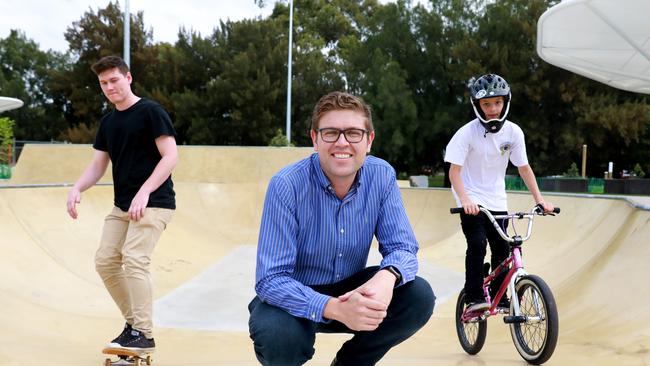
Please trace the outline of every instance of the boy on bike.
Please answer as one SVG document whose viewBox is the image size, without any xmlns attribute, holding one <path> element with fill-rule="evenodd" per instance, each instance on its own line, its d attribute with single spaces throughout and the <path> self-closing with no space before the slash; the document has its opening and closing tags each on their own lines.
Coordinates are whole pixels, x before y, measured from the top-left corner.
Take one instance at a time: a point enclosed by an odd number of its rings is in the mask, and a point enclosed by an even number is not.
<svg viewBox="0 0 650 366">
<path fill-rule="evenodd" d="M 466 271 L 465 290 L 468 309 L 472 311 L 490 308 L 483 293 L 483 263 L 486 253 L 486 238 L 490 245 L 491 255 L 491 267 L 495 268 L 509 256 L 508 243 L 501 238 L 486 216 L 478 210 L 480 205 L 496 215 L 507 213 L 507 199 L 505 189 L 505 175 L 509 160 L 514 164 L 536 203 L 542 206 L 546 212 L 552 212 L 553 205 L 544 201 L 537 184 L 533 171 L 528 162 L 523 131 L 518 125 L 506 119 L 509 109 L 511 95 L 510 88 L 506 80 L 495 74 L 487 74 L 470 81 L 470 101 L 477 118 L 462 126 L 454 135 L 447 146 L 444 161 L 450 163 L 449 176 L 454 196 L 459 207 L 465 210 L 460 216 L 462 229 L 467 241 L 467 247 L 465 265 Z M 502 283 L 506 273 L 504 272 L 491 283 L 490 296 L 494 296 Z M 504 296 L 498 304 L 498 308 L 509 308 L 509 300 Z M 507 222 L 498 219 L 499 224 L 505 230 Z"/>
</svg>

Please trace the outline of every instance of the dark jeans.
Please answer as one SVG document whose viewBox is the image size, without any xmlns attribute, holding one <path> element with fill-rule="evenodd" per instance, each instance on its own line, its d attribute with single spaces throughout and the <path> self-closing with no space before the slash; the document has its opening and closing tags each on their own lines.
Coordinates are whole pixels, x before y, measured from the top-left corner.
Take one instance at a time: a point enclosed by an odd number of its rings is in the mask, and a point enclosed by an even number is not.
<svg viewBox="0 0 650 366">
<path fill-rule="evenodd" d="M 282 366 L 301 365 L 311 359 L 314 353 L 315 334 L 319 332 L 328 333 L 350 333 L 355 335 L 344 344 L 336 356 L 339 365 L 352 365 L 356 366 L 373 365 L 377 362 L 394 346 L 409 338 L 427 322 L 432 315 L 435 299 L 432 289 L 426 280 L 416 277 L 413 281 L 396 288 L 385 319 L 375 331 L 353 331 L 340 322 L 318 323 L 305 318 L 295 317 L 280 308 L 264 303 L 256 296 L 249 305 L 250 318 L 249 323 L 250 336 L 253 341 L 256 356 L 262 365 Z M 340 282 L 328 285 L 311 286 L 315 291 L 332 296 L 338 296 L 356 288 L 371 278 L 380 269 L 374 265 Z"/>
<path fill-rule="evenodd" d="M 483 301 L 484 297 L 483 290 L 483 264 L 486 254 L 487 242 L 489 242 L 491 253 L 491 268 L 494 269 L 504 260 L 508 257 L 509 253 L 508 243 L 499 235 L 485 214 L 481 212 L 477 216 L 461 213 L 461 221 L 462 229 L 467 241 L 467 247 L 465 264 L 466 272 L 465 291 L 468 302 L 479 301 Z M 491 283 L 490 292 L 491 296 L 495 295 L 504 279 L 507 272 L 504 272 Z M 502 229 L 506 230 L 508 222 L 507 220 L 497 220 Z M 508 212 L 502 211 L 489 211 L 494 215 L 505 214 Z"/>
</svg>

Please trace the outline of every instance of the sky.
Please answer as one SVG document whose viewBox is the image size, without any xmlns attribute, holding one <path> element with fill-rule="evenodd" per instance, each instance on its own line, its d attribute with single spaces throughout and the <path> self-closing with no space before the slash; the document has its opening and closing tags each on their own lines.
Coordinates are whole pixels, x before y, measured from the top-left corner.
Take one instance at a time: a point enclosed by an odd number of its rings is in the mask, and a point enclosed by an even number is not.
<svg viewBox="0 0 650 366">
<path fill-rule="evenodd" d="M 129 0 L 129 7 L 132 14 L 143 10 L 145 27 L 153 29 L 154 42 L 164 42 L 175 43 L 180 26 L 197 31 L 203 36 L 208 36 L 219 23 L 219 19 L 237 21 L 245 18 L 266 17 L 273 11 L 273 1 L 261 9 L 251 0 Z M 0 38 L 6 38 L 12 29 L 19 29 L 25 32 L 26 36 L 39 44 L 41 50 L 51 49 L 63 52 L 67 50 L 68 44 L 64 37 L 65 30 L 90 10 L 96 13 L 99 8 L 105 8 L 111 0 L 0 0 Z M 120 8 L 124 10 L 126 0 L 119 0 Z"/>
<path fill-rule="evenodd" d="M 274 0 L 267 0 L 265 8 L 259 8 L 253 0 L 128 0 L 131 14 L 144 10 L 144 24 L 147 29 L 153 28 L 154 43 L 162 42 L 175 43 L 178 31 L 181 26 L 195 31 L 206 37 L 212 34 L 213 28 L 219 24 L 219 19 L 234 21 L 269 16 L 273 9 Z M 64 37 L 65 30 L 91 9 L 95 14 L 99 8 L 105 8 L 111 0 L 0 0 L 0 38 L 6 38 L 12 29 L 21 29 L 28 38 L 39 44 L 41 50 L 53 50 L 63 52 L 67 50 L 68 44 Z M 125 0 L 119 0 L 120 8 L 124 10 Z M 383 3 L 391 1 L 384 0 Z"/>
</svg>

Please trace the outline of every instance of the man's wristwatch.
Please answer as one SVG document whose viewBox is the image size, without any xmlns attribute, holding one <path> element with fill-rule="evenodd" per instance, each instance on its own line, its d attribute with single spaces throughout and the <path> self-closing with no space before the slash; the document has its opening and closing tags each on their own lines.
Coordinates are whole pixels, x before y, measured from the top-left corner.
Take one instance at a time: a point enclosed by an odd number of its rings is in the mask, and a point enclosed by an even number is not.
<svg viewBox="0 0 650 366">
<path fill-rule="evenodd" d="M 393 274 L 396 278 L 395 286 L 396 285 L 402 282 L 402 276 L 398 270 L 393 266 L 386 266 L 388 267 L 384 267 L 383 269 L 388 271 Z"/>
</svg>

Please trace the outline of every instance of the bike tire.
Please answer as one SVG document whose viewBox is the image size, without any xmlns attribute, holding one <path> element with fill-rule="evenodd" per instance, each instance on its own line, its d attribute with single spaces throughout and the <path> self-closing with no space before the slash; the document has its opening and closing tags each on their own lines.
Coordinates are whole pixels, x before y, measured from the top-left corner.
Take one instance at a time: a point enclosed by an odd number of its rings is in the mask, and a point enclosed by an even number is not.
<svg viewBox="0 0 650 366">
<path fill-rule="evenodd" d="M 465 291 L 461 290 L 457 300 L 455 318 L 457 335 L 462 348 L 466 352 L 471 355 L 474 355 L 480 352 L 485 343 L 487 332 L 487 321 L 483 320 L 474 322 L 463 322 L 461 319 L 466 306 L 465 301 Z"/>
<path fill-rule="evenodd" d="M 510 324 L 511 336 L 518 352 L 524 360 L 531 364 L 539 365 L 550 359 L 556 347 L 559 329 L 559 318 L 554 297 L 549 287 L 540 277 L 533 275 L 527 275 L 518 280 L 515 285 L 515 289 L 520 306 L 521 314 L 528 319 L 524 322 Z M 514 303 L 511 303 L 510 314 L 514 314 Z M 538 317 L 539 321 L 527 318 Z"/>
</svg>

